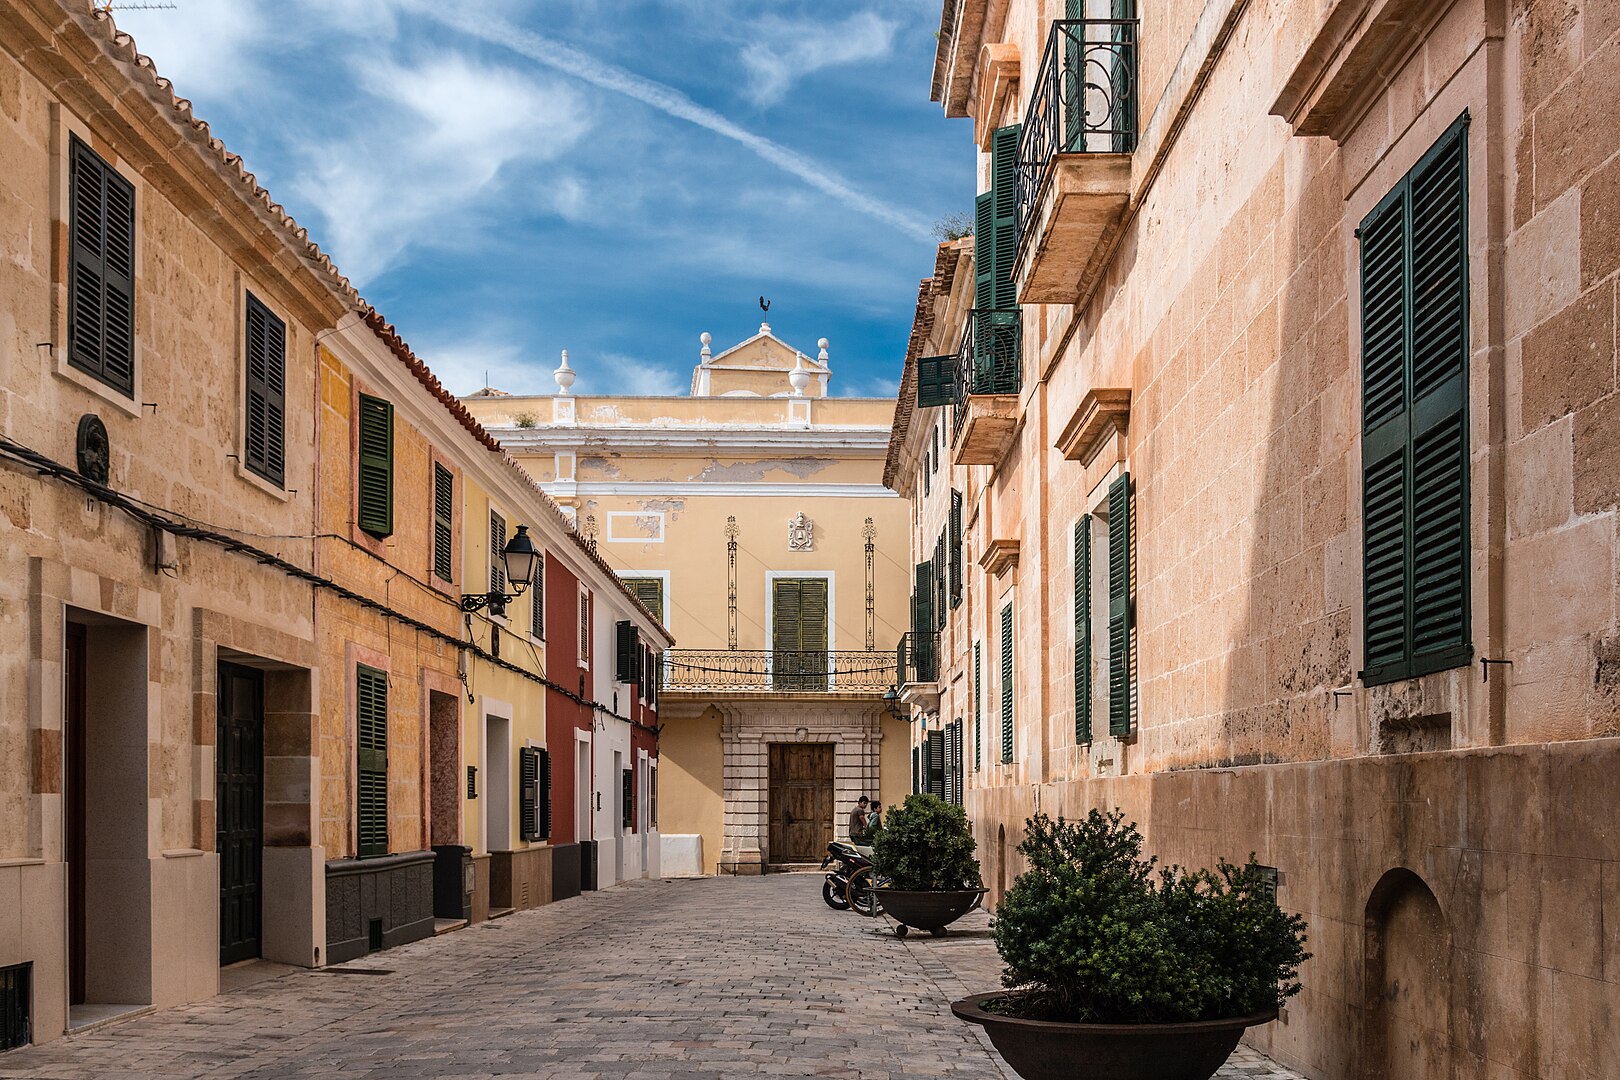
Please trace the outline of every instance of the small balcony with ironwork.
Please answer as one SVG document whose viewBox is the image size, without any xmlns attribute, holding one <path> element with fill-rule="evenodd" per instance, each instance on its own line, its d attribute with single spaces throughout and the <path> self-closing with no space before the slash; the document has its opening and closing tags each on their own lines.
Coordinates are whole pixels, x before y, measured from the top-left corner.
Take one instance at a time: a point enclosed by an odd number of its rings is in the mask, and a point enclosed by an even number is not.
<svg viewBox="0 0 1620 1080">
<path fill-rule="evenodd" d="M 896 652 L 896 665 L 899 681 L 898 690 L 900 701 L 927 710 L 938 708 L 939 701 L 940 635 L 936 632 L 909 631 L 901 636 Z"/>
<path fill-rule="evenodd" d="M 954 439 L 952 458 L 953 464 L 1000 464 L 1010 447 L 1019 421 L 1019 394 L 1021 387 L 1021 316 L 1018 308 L 977 308 L 970 310 L 957 356 L 952 390 Z"/>
<path fill-rule="evenodd" d="M 1131 158 L 1137 139 L 1138 20 L 1089 18 L 1053 22 L 1035 80 L 1019 143 L 1017 215 L 1020 243 L 1013 275 L 1020 303 L 1072 303 L 1098 271 L 1097 264 L 1123 219 L 1130 198 Z"/>
<path fill-rule="evenodd" d="M 674 650 L 666 652 L 660 691 L 664 696 L 715 697 L 763 697 L 783 695 L 833 695 L 841 698 L 863 696 L 878 700 L 896 683 L 896 657 L 893 652 L 856 650 L 808 651 L 722 649 L 718 650 Z"/>
</svg>

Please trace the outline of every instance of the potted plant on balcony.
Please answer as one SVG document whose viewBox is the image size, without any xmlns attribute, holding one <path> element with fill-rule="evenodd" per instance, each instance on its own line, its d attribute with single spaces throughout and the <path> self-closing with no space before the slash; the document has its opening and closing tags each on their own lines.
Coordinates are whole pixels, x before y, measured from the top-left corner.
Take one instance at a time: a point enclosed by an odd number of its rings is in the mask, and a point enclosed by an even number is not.
<svg viewBox="0 0 1620 1080">
<path fill-rule="evenodd" d="M 878 906 L 897 921 L 896 934 L 903 938 L 912 926 L 944 937 L 947 926 L 977 906 L 984 895 L 975 841 L 963 809 L 926 792 L 910 795 L 902 805 L 891 810 L 887 819 L 875 830 L 872 840 L 874 867 L 880 885 L 875 891 Z"/>
<path fill-rule="evenodd" d="M 1116 811 L 1105 815 L 1093 809 L 1083 822 L 1035 816 L 1019 849 L 1029 863 L 998 905 L 992 933 L 1005 966 L 1002 990 L 970 996 L 951 1006 L 960 1019 L 983 1026 L 1007 1063 L 1028 1080 L 1084 1075 L 1089 1080 L 1207 1080 L 1226 1061 L 1246 1028 L 1275 1020 L 1281 1002 L 1299 991 L 1298 966 L 1307 958 L 1303 918 L 1280 911 L 1254 859 L 1240 868 L 1223 860 L 1214 871 L 1160 868 L 1142 855 L 1142 835 Z"/>
</svg>

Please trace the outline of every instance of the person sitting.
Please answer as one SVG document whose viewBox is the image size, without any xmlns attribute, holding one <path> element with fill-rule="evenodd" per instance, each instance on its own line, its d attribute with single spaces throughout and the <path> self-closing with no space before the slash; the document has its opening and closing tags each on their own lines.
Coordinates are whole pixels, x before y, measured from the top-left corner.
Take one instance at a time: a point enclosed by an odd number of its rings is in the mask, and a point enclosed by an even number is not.
<svg viewBox="0 0 1620 1080">
<path fill-rule="evenodd" d="M 848 821 L 848 830 L 850 842 L 857 847 L 865 845 L 868 840 L 868 814 L 869 798 L 864 794 L 859 797 L 855 808 L 851 811 Z"/>
</svg>

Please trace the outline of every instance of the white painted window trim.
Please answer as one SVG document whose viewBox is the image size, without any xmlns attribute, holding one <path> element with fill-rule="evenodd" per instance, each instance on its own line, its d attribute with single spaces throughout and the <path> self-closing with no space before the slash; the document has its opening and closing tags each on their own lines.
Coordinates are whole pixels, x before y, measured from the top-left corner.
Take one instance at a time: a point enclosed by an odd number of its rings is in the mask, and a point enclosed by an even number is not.
<svg viewBox="0 0 1620 1080">
<path fill-rule="evenodd" d="M 666 516 L 663 511 L 641 511 L 607 511 L 603 538 L 610 543 L 640 543 L 645 544 L 665 542 L 665 532 Z M 613 523 L 616 519 L 627 518 L 642 519 L 655 516 L 658 520 L 658 533 L 656 538 L 639 536 L 617 537 L 613 536 Z"/>
</svg>

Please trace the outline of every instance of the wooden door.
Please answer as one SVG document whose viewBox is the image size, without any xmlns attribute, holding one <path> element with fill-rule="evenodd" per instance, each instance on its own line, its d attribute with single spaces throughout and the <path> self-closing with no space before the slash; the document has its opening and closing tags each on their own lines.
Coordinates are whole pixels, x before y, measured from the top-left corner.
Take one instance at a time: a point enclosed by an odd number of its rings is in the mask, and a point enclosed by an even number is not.
<svg viewBox="0 0 1620 1080">
<path fill-rule="evenodd" d="M 224 662 L 219 664 L 217 690 L 216 795 L 216 844 L 220 868 L 220 963 L 227 964 L 260 956 L 261 896 L 263 825 L 263 673 Z"/>
<path fill-rule="evenodd" d="M 827 690 L 829 628 L 828 623 L 828 581 L 823 578 L 798 579 L 778 579 L 773 582 L 772 641 L 773 687 L 778 690 L 806 692 Z"/>
<path fill-rule="evenodd" d="M 767 858 L 774 863 L 819 863 L 834 835 L 834 748 L 832 744 L 771 744 L 770 749 L 770 849 Z"/>
<path fill-rule="evenodd" d="M 86 1002 L 86 887 L 85 853 L 87 832 L 85 779 L 87 670 L 86 665 L 86 629 L 83 624 L 68 623 L 66 627 L 64 706 L 64 833 L 68 878 L 69 1004 L 76 1005 Z"/>
</svg>

